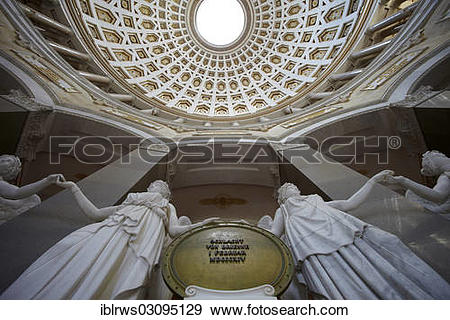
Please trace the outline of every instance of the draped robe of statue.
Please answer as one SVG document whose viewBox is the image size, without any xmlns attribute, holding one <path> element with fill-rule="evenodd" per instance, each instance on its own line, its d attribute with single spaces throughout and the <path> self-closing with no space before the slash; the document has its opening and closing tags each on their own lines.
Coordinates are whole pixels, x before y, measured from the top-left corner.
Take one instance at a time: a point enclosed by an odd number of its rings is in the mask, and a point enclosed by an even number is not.
<svg viewBox="0 0 450 320">
<path fill-rule="evenodd" d="M 166 212 L 169 202 L 158 193 L 148 192 L 129 194 L 126 199 L 116 212 L 101 222 L 86 226 L 70 234 L 53 246 L 29 267 L 1 296 L 2 299 L 140 299 L 145 298 L 154 266 L 159 262 L 160 254 L 165 242 L 168 219 Z"/>
<path fill-rule="evenodd" d="M 450 285 L 429 266 L 419 258 L 395 236 L 381 230 L 326 204 L 320 196 L 316 195 L 303 196 L 299 195 L 290 197 L 279 207 L 284 217 L 285 234 L 295 260 L 302 262 L 301 273 L 298 277 L 300 282 L 305 282 L 310 290 L 331 299 L 450 299 Z"/>
</svg>

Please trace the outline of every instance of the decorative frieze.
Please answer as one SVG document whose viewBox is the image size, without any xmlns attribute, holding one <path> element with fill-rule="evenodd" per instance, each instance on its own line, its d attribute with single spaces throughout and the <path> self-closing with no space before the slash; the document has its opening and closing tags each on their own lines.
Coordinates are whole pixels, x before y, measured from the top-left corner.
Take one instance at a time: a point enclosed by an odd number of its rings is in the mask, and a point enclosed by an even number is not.
<svg viewBox="0 0 450 320">
<path fill-rule="evenodd" d="M 144 118 L 141 116 L 139 117 L 132 114 L 128 112 L 114 108 L 102 108 L 101 111 L 118 117 L 138 124 L 149 128 L 154 130 L 158 130 L 161 129 L 161 126 Z"/>
<path fill-rule="evenodd" d="M 392 64 L 384 71 L 374 79 L 367 84 L 361 91 L 368 90 L 375 90 L 393 77 L 398 74 L 400 70 L 401 70 L 408 65 L 425 51 L 426 48 L 421 48 L 416 50 L 405 53 L 395 60 L 396 61 Z"/>
<path fill-rule="evenodd" d="M 29 65 L 35 69 L 39 74 L 59 87 L 67 92 L 72 93 L 78 93 L 80 92 L 76 89 L 69 83 L 58 75 L 55 71 L 57 68 L 53 66 L 50 66 L 48 62 L 44 59 L 35 55 L 35 54 L 29 52 L 25 52 L 16 50 L 12 50 L 15 54 Z"/>
<path fill-rule="evenodd" d="M 338 110 L 343 108 L 342 107 L 335 107 L 325 107 L 303 115 L 293 120 L 291 120 L 281 124 L 282 127 L 286 129 L 293 127 L 310 120 L 314 119 L 318 117 Z"/>
<path fill-rule="evenodd" d="M 2 95 L 2 97 L 13 103 L 18 105 L 29 111 L 28 115 L 23 128 L 19 142 L 17 146 L 16 153 L 17 156 L 28 161 L 34 160 L 36 156 L 37 147 L 39 143 L 46 135 L 46 130 L 49 117 L 53 110 L 53 108 L 36 102 L 35 99 L 18 90 L 11 90 L 8 95 Z"/>
</svg>

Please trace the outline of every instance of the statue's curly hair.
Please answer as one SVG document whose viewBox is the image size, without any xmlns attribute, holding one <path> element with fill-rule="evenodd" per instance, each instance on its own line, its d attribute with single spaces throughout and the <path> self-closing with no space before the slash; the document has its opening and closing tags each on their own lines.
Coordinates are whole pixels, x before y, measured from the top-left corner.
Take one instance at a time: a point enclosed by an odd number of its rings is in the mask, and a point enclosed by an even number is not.
<svg viewBox="0 0 450 320">
<path fill-rule="evenodd" d="M 0 172 L 0 176 L 1 176 L 6 180 L 11 180 L 15 178 L 20 171 L 21 169 L 21 163 L 20 159 L 16 156 L 12 155 L 2 155 L 1 154 L 0 159 L 11 159 L 13 160 L 10 166 L 6 168 L 3 172 Z"/>
<path fill-rule="evenodd" d="M 167 199 L 169 200 L 171 195 L 171 192 L 168 185 L 165 181 L 160 180 L 156 180 L 152 182 L 147 189 L 147 190 L 152 186 L 156 185 L 159 189 L 162 196 Z"/>
<path fill-rule="evenodd" d="M 435 158 L 441 158 L 445 160 L 450 161 L 450 158 L 449 158 L 444 154 L 436 150 L 431 150 L 433 151 L 428 151 L 423 154 L 422 158 L 424 165 L 428 167 L 429 168 L 422 168 L 425 169 L 430 174 L 438 174 L 439 172 L 439 168 L 434 165 L 432 160 Z"/>
<path fill-rule="evenodd" d="M 297 186 L 291 183 L 284 183 L 278 190 L 278 203 L 281 204 L 285 202 L 290 196 L 300 194 L 299 190 L 298 190 Z M 291 190 L 290 192 L 289 189 L 293 190 L 291 189 L 295 188 L 296 192 L 294 194 Z"/>
</svg>

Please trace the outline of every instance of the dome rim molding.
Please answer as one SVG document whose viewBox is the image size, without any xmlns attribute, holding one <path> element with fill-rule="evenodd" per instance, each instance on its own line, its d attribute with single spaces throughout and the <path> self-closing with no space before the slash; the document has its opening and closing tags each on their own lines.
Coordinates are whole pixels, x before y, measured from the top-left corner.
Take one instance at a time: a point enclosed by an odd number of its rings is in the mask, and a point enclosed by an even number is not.
<svg viewBox="0 0 450 320">
<path fill-rule="evenodd" d="M 339 54 L 328 67 L 325 72 L 300 93 L 294 96 L 278 102 L 276 106 L 259 110 L 253 113 L 246 113 L 241 115 L 219 116 L 204 116 L 199 114 L 184 112 L 175 108 L 153 102 L 147 97 L 137 90 L 133 88 L 123 79 L 119 77 L 114 77 L 115 81 L 121 86 L 127 88 L 128 92 L 134 95 L 137 100 L 148 106 L 148 109 L 153 108 L 167 113 L 172 116 L 184 118 L 189 120 L 206 121 L 218 123 L 256 119 L 261 116 L 267 115 L 281 110 L 289 106 L 294 105 L 296 101 L 302 100 L 309 93 L 315 89 L 326 80 L 327 76 L 336 70 L 343 61 L 344 58 L 348 56 L 360 36 L 361 31 L 365 25 L 369 22 L 377 2 L 374 0 L 366 0 L 362 6 L 361 12 L 355 25 L 355 28 Z M 76 0 L 70 0 L 62 2 L 62 8 L 72 27 L 76 35 L 84 41 L 79 41 L 86 51 L 90 53 L 97 66 L 98 66 L 107 74 L 114 75 L 115 71 L 103 58 L 97 51 L 93 40 L 90 35 L 84 27 L 81 19 L 74 18 L 83 15 L 80 9 L 75 3 Z M 135 111 L 146 110 L 140 108 L 134 107 Z M 317 104 L 313 104 L 312 107 Z"/>
<path fill-rule="evenodd" d="M 221 123 L 233 121 L 250 120 L 279 111 L 289 106 L 295 105 L 296 101 L 303 100 L 307 94 L 311 92 L 324 82 L 330 74 L 336 70 L 346 57 L 348 57 L 360 37 L 363 27 L 370 22 L 371 15 L 376 7 L 377 2 L 374 0 L 366 0 L 361 8 L 361 12 L 358 18 L 354 29 L 345 44 L 339 56 L 335 58 L 325 71 L 319 77 L 300 93 L 294 96 L 278 102 L 276 106 L 265 108 L 252 113 L 246 113 L 241 115 L 211 116 L 204 116 L 199 114 L 184 112 L 175 108 L 149 101 L 147 97 L 137 90 L 133 88 L 123 79 L 119 77 L 114 77 L 115 81 L 121 86 L 126 88 L 137 100 L 143 103 L 150 108 L 160 110 L 167 113 L 172 116 L 184 118 L 188 120 L 201 121 L 205 121 L 217 123 Z M 89 52 L 96 64 L 107 74 L 114 75 L 115 71 L 97 51 L 96 46 L 88 31 L 84 28 L 82 20 L 74 17 L 81 17 L 82 13 L 75 3 L 76 0 L 69 0 L 62 2 L 62 8 L 77 37 L 82 39 L 81 44 L 87 52 Z M 134 107 L 135 111 L 147 110 Z M 311 108 L 317 104 L 312 104 Z M 309 109 L 308 106 L 304 110 Z"/>
</svg>

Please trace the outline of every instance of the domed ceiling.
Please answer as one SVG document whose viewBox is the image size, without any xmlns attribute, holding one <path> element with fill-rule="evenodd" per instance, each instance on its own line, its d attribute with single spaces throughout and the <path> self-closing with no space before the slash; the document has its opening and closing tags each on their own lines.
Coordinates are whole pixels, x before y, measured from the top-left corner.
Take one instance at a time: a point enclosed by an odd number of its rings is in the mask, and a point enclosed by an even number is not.
<svg viewBox="0 0 450 320">
<path fill-rule="evenodd" d="M 72 0 L 67 2 L 71 14 L 82 18 L 75 19 L 77 32 L 84 45 L 104 71 L 126 90 L 147 103 L 149 107 L 158 107 L 179 115 L 205 117 L 223 117 L 259 114 L 263 111 L 275 110 L 304 95 L 315 82 L 324 81 L 338 60 L 357 24 L 363 1 L 329 0 L 238 0 L 244 11 L 245 21 L 243 31 L 235 41 L 228 45 L 218 46 L 208 42 L 199 34 L 196 24 L 196 11 L 203 0 L 153 0 Z"/>
</svg>

